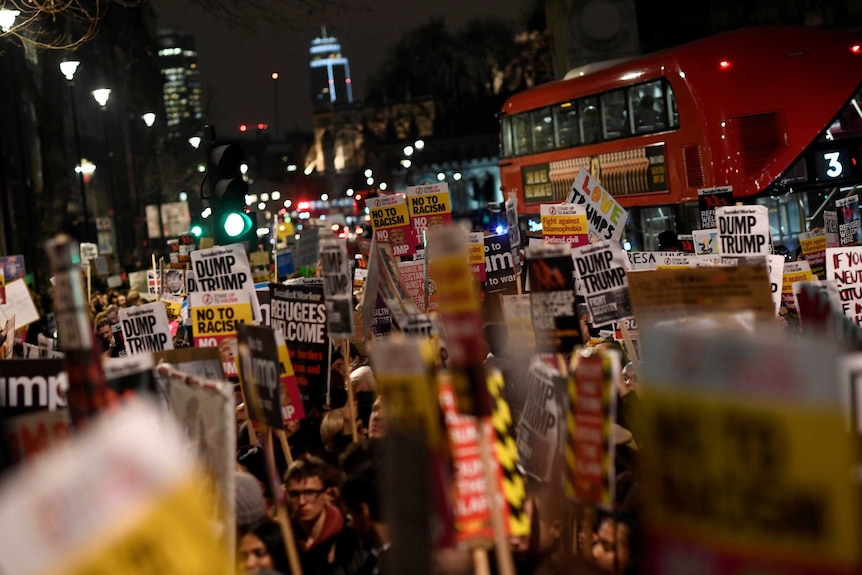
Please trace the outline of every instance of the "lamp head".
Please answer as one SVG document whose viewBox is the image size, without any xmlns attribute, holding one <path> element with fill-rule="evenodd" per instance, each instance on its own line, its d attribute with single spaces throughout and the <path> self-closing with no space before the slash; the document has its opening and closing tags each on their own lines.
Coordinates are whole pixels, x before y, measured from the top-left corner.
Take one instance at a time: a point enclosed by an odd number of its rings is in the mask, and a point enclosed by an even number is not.
<svg viewBox="0 0 862 575">
<path fill-rule="evenodd" d="M 92 94 L 97 103 L 103 108 L 105 107 L 107 103 L 111 93 L 111 89 L 104 88 L 100 89 L 92 90 Z"/>
<path fill-rule="evenodd" d="M 59 63 L 59 67 L 61 72 L 65 77 L 68 81 L 72 81 L 77 70 L 81 62 L 74 60 L 65 60 Z"/>
</svg>

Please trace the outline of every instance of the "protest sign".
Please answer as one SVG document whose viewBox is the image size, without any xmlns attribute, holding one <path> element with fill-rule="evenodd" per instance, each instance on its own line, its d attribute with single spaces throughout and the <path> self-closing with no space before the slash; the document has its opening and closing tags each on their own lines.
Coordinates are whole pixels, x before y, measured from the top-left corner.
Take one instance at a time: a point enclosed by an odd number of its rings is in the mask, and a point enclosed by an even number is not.
<svg viewBox="0 0 862 575">
<path fill-rule="evenodd" d="M 181 320 L 184 298 L 181 296 L 167 295 L 163 295 L 160 301 L 163 305 L 169 322 L 172 321 L 177 321 Z"/>
<path fill-rule="evenodd" d="M 95 269 L 95 275 L 101 277 L 105 277 L 109 275 L 109 266 L 107 258 L 103 256 L 97 256 L 93 261 Z"/>
<path fill-rule="evenodd" d="M 375 242 L 372 243 L 369 267 L 369 282 L 365 292 L 372 296 L 379 292 L 389 309 L 395 323 L 401 325 L 405 322 L 407 317 L 420 313 L 420 309 L 415 303 L 398 270 L 398 264 L 389 244 Z"/>
<path fill-rule="evenodd" d="M 171 365 L 160 365 L 156 371 L 162 389 L 166 390 L 170 412 L 186 437 L 185 445 L 191 459 L 198 461 L 207 472 L 204 483 L 214 482 L 219 500 L 218 512 L 229 520 L 233 518 L 235 500 L 234 473 L 234 451 L 231 446 L 236 445 L 235 406 L 232 389 L 222 381 L 196 377 Z"/>
<path fill-rule="evenodd" d="M 760 205 L 752 206 L 732 206 L 716 208 L 716 218 L 718 223 L 719 239 L 719 252 L 723 255 L 740 255 L 759 254 L 766 255 L 770 254 L 771 239 L 768 214 L 768 207 Z"/>
<path fill-rule="evenodd" d="M 627 212 L 615 199 L 612 195 L 595 180 L 591 178 L 589 172 L 579 167 L 566 202 L 571 204 L 584 205 L 591 239 L 602 240 L 610 240 L 619 242 L 627 220 Z"/>
<path fill-rule="evenodd" d="M 693 236 L 693 234 L 678 234 L 677 238 L 679 243 L 679 249 L 685 254 L 695 254 L 695 246 Z"/>
<path fill-rule="evenodd" d="M 141 354 L 112 358 L 106 358 L 103 362 L 105 378 L 109 387 L 116 393 L 117 397 L 127 400 L 134 397 L 148 397 L 152 399 L 158 396 L 159 392 L 153 371 L 154 363 L 151 354 Z"/>
<path fill-rule="evenodd" d="M 862 216 L 860 216 L 859 201 L 858 195 L 855 194 L 850 196 L 836 200 L 835 204 L 836 210 L 839 241 L 840 246 L 858 246 L 862 241 Z"/>
<path fill-rule="evenodd" d="M 152 405 L 138 402 L 105 414 L 84 430 L 69 439 L 64 448 L 35 459 L 31 465 L 21 466 L 4 481 L 0 494 L 0 571 L 17 575 L 122 573 L 128 575 L 159 573 L 208 573 L 225 575 L 234 572 L 224 542 L 220 542 L 213 527 L 213 515 L 194 461 L 188 457 L 181 432 Z"/>
<path fill-rule="evenodd" d="M 68 381 L 63 359 L 29 359 L 27 360 L 10 360 L 2 362 L 3 369 L 0 375 L 0 412 L 7 417 L 36 411 L 64 409 L 67 405 L 66 392 L 68 388 Z"/>
<path fill-rule="evenodd" d="M 813 281 L 816 279 L 810 268 L 809 263 L 804 261 L 788 262 L 785 263 L 782 279 L 781 301 L 787 310 L 794 313 L 797 311 L 792 284 L 802 281 Z"/>
<path fill-rule="evenodd" d="M 467 256 L 467 233 L 456 227 L 429 230 L 427 235 L 428 247 L 428 273 L 437 288 L 440 318 L 446 337 L 448 355 L 447 360 L 452 376 L 455 391 L 461 413 L 482 416 L 489 415 L 490 406 L 488 402 L 487 389 L 482 362 L 485 343 L 481 334 L 482 321 L 479 292 L 473 280 Z"/>
<path fill-rule="evenodd" d="M 820 279 L 825 279 L 826 275 L 825 268 L 825 251 L 827 247 L 826 234 L 822 232 L 805 232 L 799 234 L 798 237 L 803 256 L 811 266 L 811 272 Z"/>
<path fill-rule="evenodd" d="M 697 262 L 697 256 L 687 255 L 673 256 L 666 258 L 659 264 L 653 269 L 660 270 L 695 267 L 695 262 Z"/>
<path fill-rule="evenodd" d="M 371 351 L 373 369 L 381 396 L 386 398 L 386 440 L 381 444 L 382 452 L 380 475 L 380 489 L 388 495 L 382 499 L 382 511 L 392 531 L 392 556 L 387 558 L 387 565 L 396 573 L 429 573 L 433 541 L 430 524 L 438 522 L 444 532 L 454 523 L 449 506 L 433 505 L 440 500 L 437 473 L 441 472 L 436 447 L 441 443 L 440 412 L 432 374 L 434 353 L 427 341 L 397 337 L 389 337 L 376 342 Z M 416 492 L 426 493 L 425 497 L 415 497 Z"/>
<path fill-rule="evenodd" d="M 397 257 L 412 255 L 416 249 L 415 235 L 410 224 L 410 216 L 405 198 L 399 194 L 393 194 L 365 200 L 368 208 L 375 239 L 379 242 L 389 243 L 392 247 L 393 254 Z"/>
<path fill-rule="evenodd" d="M 276 252 L 276 259 L 277 273 L 279 278 L 293 274 L 296 270 L 296 266 L 294 262 L 293 250 L 288 248 L 280 249 Z"/>
<path fill-rule="evenodd" d="M 300 278 L 284 284 L 271 284 L 271 324 L 273 329 L 282 333 L 286 342 L 298 385 L 303 387 L 306 394 L 322 405 L 328 392 L 328 382 L 331 347 L 327 330 L 326 310 L 322 280 Z"/>
<path fill-rule="evenodd" d="M 704 230 L 693 230 L 692 234 L 694 245 L 695 255 L 712 255 L 720 253 L 719 232 L 717 229 L 708 229 Z"/>
<path fill-rule="evenodd" d="M 505 201 L 505 209 L 507 224 L 507 231 L 509 238 L 514 263 L 517 270 L 520 270 L 520 259 L 521 237 L 517 204 L 517 197 L 511 197 Z"/>
<path fill-rule="evenodd" d="M 455 396 L 451 382 L 441 376 L 438 386 L 440 402 L 448 435 L 454 471 L 454 499 L 455 526 L 458 542 L 465 544 L 487 542 L 492 540 L 491 520 L 487 497 L 488 491 L 479 451 L 476 421 L 474 417 L 463 415 L 458 412 Z M 489 442 L 493 440 L 493 429 L 486 423 L 483 427 L 489 438 Z M 499 464 L 495 468 L 495 476 L 499 477 Z M 498 493 L 500 486 L 495 486 Z"/>
<path fill-rule="evenodd" d="M 415 303 L 418 309 L 424 313 L 430 311 L 434 311 L 438 309 L 438 303 L 433 282 L 428 282 L 428 293 L 426 293 L 426 263 L 423 259 L 418 261 L 401 261 L 397 265 L 401 280 Z M 426 310 L 426 300 L 428 305 Z"/>
<path fill-rule="evenodd" d="M 350 272 L 350 266 L 347 256 L 346 240 L 342 238 L 325 238 L 320 241 L 320 259 L 324 290 L 324 299 L 326 307 L 327 328 L 331 338 L 350 338 L 353 333 L 353 311 L 352 282 Z"/>
<path fill-rule="evenodd" d="M 826 236 L 826 247 L 840 247 L 840 240 L 838 224 L 838 216 L 836 210 L 825 210 L 823 213 L 824 232 Z"/>
<path fill-rule="evenodd" d="M 526 473 L 543 481 L 549 481 L 558 449 L 562 448 L 560 440 L 563 434 L 563 413 L 565 380 L 558 370 L 553 368 L 539 358 L 534 358 L 531 363 L 526 378 L 527 397 L 517 434 L 518 458 Z"/>
<path fill-rule="evenodd" d="M 540 209 L 542 228 L 542 236 L 548 244 L 563 244 L 575 247 L 588 244 L 590 240 L 590 230 L 587 223 L 586 210 L 584 206 L 571 204 L 541 204 Z"/>
<path fill-rule="evenodd" d="M 514 295 L 500 295 L 505 322 L 508 328 L 509 349 L 519 349 L 531 354 L 535 349 L 535 333 L 532 320 L 531 311 L 530 294 Z"/>
<path fill-rule="evenodd" d="M 152 270 L 141 270 L 128 273 L 129 291 L 136 291 L 139 293 L 145 293 L 149 291 L 148 282 L 148 273 L 152 273 Z"/>
<path fill-rule="evenodd" d="M 18 279 L 22 279 L 26 276 L 25 264 L 23 255 L 0 256 L 0 266 L 3 270 L 3 274 L 7 283 Z"/>
<path fill-rule="evenodd" d="M 579 351 L 572 360 L 568 382 L 569 408 L 566 414 L 567 437 L 566 442 L 566 495 L 577 502 L 595 505 L 607 509 L 613 509 L 615 489 L 614 442 L 612 426 L 616 418 L 616 400 L 621 370 L 619 353 L 598 349 Z"/>
<path fill-rule="evenodd" d="M 373 305 L 373 314 L 370 325 L 371 334 L 376 337 L 380 337 L 392 332 L 392 318 L 391 313 L 379 293 Z"/>
<path fill-rule="evenodd" d="M 281 409 L 282 401 L 280 378 L 280 368 L 275 334 L 271 327 L 244 325 L 238 327 L 238 359 L 240 379 L 250 420 L 262 425 L 280 429 L 285 428 Z"/>
<path fill-rule="evenodd" d="M 164 269 L 163 280 L 164 292 L 170 295 L 180 296 L 184 294 L 186 286 L 185 273 L 185 269 Z"/>
<path fill-rule="evenodd" d="M 845 349 L 854 350 L 862 350 L 862 329 L 849 317 L 842 312 L 842 303 L 838 288 L 834 281 L 829 280 L 806 282 L 795 282 L 792 286 L 800 321 L 800 326 L 803 333 L 812 334 L 838 345 Z"/>
<path fill-rule="evenodd" d="M 187 375 L 202 379 L 217 381 L 225 381 L 225 375 L 221 363 L 221 357 L 217 348 L 205 347 L 201 348 L 191 347 L 185 347 L 153 353 L 154 363 L 159 364 L 165 362 L 170 364 Z"/>
<path fill-rule="evenodd" d="M 608 241 L 603 241 L 572 250 L 576 272 L 586 300 L 593 327 L 603 326 L 618 320 L 632 317 L 633 313 L 629 296 L 625 265 L 626 259 L 618 244 Z"/>
<path fill-rule="evenodd" d="M 484 232 L 472 232 L 468 234 L 468 258 L 474 278 L 477 282 L 482 283 L 486 282 L 487 275 L 485 253 Z"/>
<path fill-rule="evenodd" d="M 531 291 L 531 310 L 536 340 L 536 348 L 539 352 L 568 354 L 578 343 L 583 343 L 579 320 L 575 307 L 574 268 L 570 247 L 562 245 L 550 246 L 539 246 L 529 245 L 526 251 L 526 255 Z"/>
<path fill-rule="evenodd" d="M 658 271 L 642 271 L 628 275 L 629 290 L 633 307 L 641 325 L 647 317 L 681 313 L 689 313 L 693 310 L 724 312 L 750 310 L 773 317 L 774 309 L 768 273 L 765 267 L 740 266 L 736 267 L 684 268 Z"/>
<path fill-rule="evenodd" d="M 830 342 L 789 338 L 765 329 L 747 338 L 733 331 L 702 332 L 675 327 L 645 333 L 642 381 L 651 398 L 643 403 L 642 432 L 646 446 L 639 457 L 643 512 L 646 527 L 647 573 L 674 573 L 678 572 L 824 574 L 855 573 L 862 558 L 860 515 L 854 511 L 860 503 L 856 482 L 846 474 L 858 458 L 855 439 L 845 432 L 837 372 L 839 350 Z"/>
<path fill-rule="evenodd" d="M 321 234 L 320 228 L 315 226 L 304 226 L 299 239 L 295 255 L 295 264 L 298 270 L 309 269 L 314 269 L 318 260 L 319 254 L 319 242 Z"/>
<path fill-rule="evenodd" d="M 119 318 L 126 349 L 129 354 L 149 353 L 174 348 L 173 339 L 164 303 L 154 302 L 145 305 L 119 309 Z"/>
<path fill-rule="evenodd" d="M 38 454 L 56 447 L 63 443 L 69 435 L 71 423 L 68 412 L 64 410 L 56 410 L 52 411 L 42 410 L 23 415 L 5 418 L 2 428 L 4 439 L 11 451 L 12 462 L 16 463 L 29 459 Z"/>
<path fill-rule="evenodd" d="M 452 209 L 450 195 L 447 183 L 429 184 L 419 186 L 407 186 L 407 199 L 410 210 L 410 217 L 415 239 L 415 246 L 420 247 L 425 245 L 424 232 L 428 229 L 432 229 L 445 226 L 452 223 Z"/>
<path fill-rule="evenodd" d="M 8 320 L 13 317 L 15 318 L 15 328 L 19 329 L 28 325 L 38 320 L 40 316 L 33 300 L 29 289 L 23 279 L 18 279 L 6 284 L 5 289 L 5 303 L 0 306 L 0 321 L 3 325 Z"/>
<path fill-rule="evenodd" d="M 836 282 L 839 291 L 843 313 L 857 325 L 862 321 L 862 246 L 849 246 L 836 248 L 826 248 L 826 265 L 827 279 Z"/>
<path fill-rule="evenodd" d="M 234 377 L 238 374 L 233 356 L 238 326 L 242 323 L 252 324 L 252 307 L 249 302 L 249 293 L 245 291 L 213 291 L 211 292 L 195 292 L 189 295 L 191 310 L 193 341 L 195 347 L 215 347 L 219 349 L 225 374 L 229 377 Z"/>
<path fill-rule="evenodd" d="M 518 294 L 518 287 L 519 275 L 517 274 L 508 235 L 484 236 L 484 265 L 486 272 L 486 279 L 484 285 L 484 290 L 486 294 L 500 293 L 505 294 Z"/>
<path fill-rule="evenodd" d="M 732 186 L 721 186 L 717 187 L 698 189 L 698 205 L 700 213 L 701 228 L 704 230 L 717 228 L 715 208 L 729 206 L 733 203 L 733 197 Z"/>
<path fill-rule="evenodd" d="M 301 398 L 296 377 L 292 365 L 288 348 L 283 334 L 279 331 L 275 331 L 276 344 L 278 349 L 279 371 L 281 386 L 281 408 L 282 416 L 284 421 L 297 421 L 302 420 L 305 416 L 305 410 Z"/>
<path fill-rule="evenodd" d="M 191 260 L 195 275 L 196 291 L 203 292 L 244 290 L 248 295 L 248 300 L 251 304 L 254 323 L 258 323 L 262 320 L 249 262 L 244 247 L 240 244 L 233 244 L 226 246 L 218 246 L 206 249 L 192 251 Z"/>
<path fill-rule="evenodd" d="M 669 265 L 670 258 L 684 256 L 683 252 L 676 252 L 656 251 L 654 252 L 625 252 L 629 263 L 629 269 L 634 270 L 646 270 L 655 269 L 659 265 Z"/>
<path fill-rule="evenodd" d="M 82 242 L 79 247 L 80 251 L 81 267 L 85 268 L 89 267 L 91 261 L 99 255 L 98 245 L 93 243 Z"/>
</svg>

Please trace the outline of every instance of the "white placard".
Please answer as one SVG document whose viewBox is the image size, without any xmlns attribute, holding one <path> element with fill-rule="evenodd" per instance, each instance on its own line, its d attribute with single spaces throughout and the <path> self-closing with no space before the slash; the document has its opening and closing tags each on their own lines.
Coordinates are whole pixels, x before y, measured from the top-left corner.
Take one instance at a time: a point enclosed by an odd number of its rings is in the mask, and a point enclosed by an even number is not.
<svg viewBox="0 0 862 575">
<path fill-rule="evenodd" d="M 129 355 L 142 354 L 174 349 L 173 339 L 164 304 L 159 301 L 143 305 L 120 309 L 119 315 L 126 351 Z"/>
</svg>

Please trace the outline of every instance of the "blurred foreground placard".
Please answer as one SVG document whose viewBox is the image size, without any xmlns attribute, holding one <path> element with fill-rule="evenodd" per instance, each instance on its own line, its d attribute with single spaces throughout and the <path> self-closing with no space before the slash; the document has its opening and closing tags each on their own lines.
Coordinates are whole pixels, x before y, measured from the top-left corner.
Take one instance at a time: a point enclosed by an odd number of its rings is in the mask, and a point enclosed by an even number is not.
<svg viewBox="0 0 862 575">
<path fill-rule="evenodd" d="M 841 412 L 836 347 L 811 340 L 793 340 L 765 329 L 750 337 L 723 330 L 707 333 L 678 326 L 645 330 L 643 374 L 644 401 L 643 500 L 648 542 L 648 573 L 851 573 L 862 557 L 858 490 L 851 477 L 856 452 L 855 438 L 847 434 Z M 697 568 L 689 563 L 696 556 Z"/>
<path fill-rule="evenodd" d="M 770 316 L 774 316 L 775 309 L 772 298 L 769 277 L 765 266 L 741 266 L 737 267 L 720 267 L 686 268 L 634 272 L 627 274 L 631 300 L 637 317 L 641 321 L 650 316 L 673 314 L 695 310 L 699 312 L 721 311 L 728 312 L 750 310 Z"/>
</svg>

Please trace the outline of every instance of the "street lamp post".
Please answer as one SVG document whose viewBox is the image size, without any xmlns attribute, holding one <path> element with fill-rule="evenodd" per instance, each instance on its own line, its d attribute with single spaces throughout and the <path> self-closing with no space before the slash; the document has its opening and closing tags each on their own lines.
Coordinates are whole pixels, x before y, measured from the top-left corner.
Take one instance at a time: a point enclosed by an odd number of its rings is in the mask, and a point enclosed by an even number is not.
<svg viewBox="0 0 862 575">
<path fill-rule="evenodd" d="M 278 140 L 280 133 L 280 112 L 279 108 L 278 85 L 279 74 L 274 71 L 271 75 L 273 82 L 273 107 L 274 105 L 275 140 Z"/>
<path fill-rule="evenodd" d="M 66 60 L 61 62 L 59 66 L 62 73 L 68 81 L 72 114 L 76 159 L 75 165 L 79 183 L 79 188 L 81 199 L 81 203 L 84 219 L 84 229 L 81 240 L 85 242 L 91 242 L 90 234 L 88 205 L 83 166 L 81 164 L 82 153 L 81 150 L 77 111 L 73 78 L 81 62 L 71 60 Z"/>
<path fill-rule="evenodd" d="M 110 146 L 107 113 L 107 104 L 111 94 L 111 89 L 105 88 L 101 88 L 92 91 L 93 97 L 103 111 L 103 124 L 104 144 L 107 148 L 108 172 L 108 182 L 111 201 L 111 206 L 113 214 L 113 230 L 114 234 L 117 261 L 122 265 L 122 250 L 117 222 L 117 213 L 116 190 L 114 183 L 113 166 L 113 152 Z"/>
</svg>

